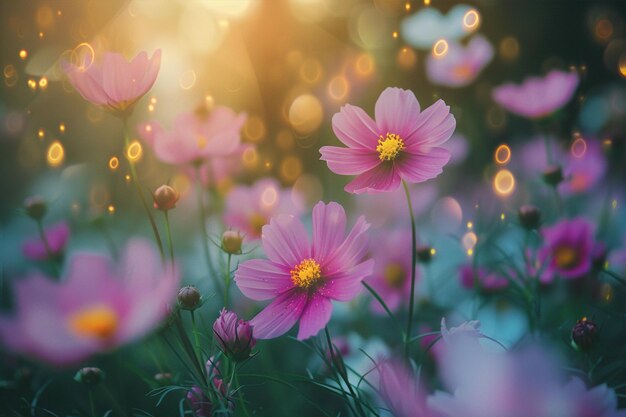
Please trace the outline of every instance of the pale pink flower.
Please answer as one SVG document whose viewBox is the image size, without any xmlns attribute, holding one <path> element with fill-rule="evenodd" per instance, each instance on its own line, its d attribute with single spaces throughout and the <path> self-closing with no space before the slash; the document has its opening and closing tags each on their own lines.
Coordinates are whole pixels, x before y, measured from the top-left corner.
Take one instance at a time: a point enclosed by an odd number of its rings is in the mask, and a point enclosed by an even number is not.
<svg viewBox="0 0 626 417">
<path fill-rule="evenodd" d="M 33 275 L 15 282 L 16 296 L 14 314 L 0 316 L 0 340 L 11 351 L 57 365 L 67 365 L 81 361 L 96 353 L 110 350 L 139 338 L 157 326 L 167 315 L 167 303 L 175 298 L 180 276 L 171 265 L 163 266 L 154 248 L 144 240 L 134 240 L 129 243 L 124 253 L 124 258 L 119 266 L 114 266 L 107 256 L 84 253 L 76 254 L 71 258 L 64 278 L 60 282 L 41 275 Z"/>
<path fill-rule="evenodd" d="M 346 237 L 346 215 L 342 206 L 333 202 L 326 204 L 319 202 L 313 209 L 312 222 L 313 234 L 311 242 L 301 221 L 294 216 L 280 215 L 272 219 L 262 230 L 262 245 L 268 259 L 254 259 L 242 263 L 235 273 L 235 282 L 244 295 L 254 300 L 275 299 L 250 321 L 257 339 L 272 339 L 285 333 L 299 321 L 298 339 L 302 340 L 315 335 L 329 322 L 332 311 L 332 300 L 349 301 L 357 295 L 361 288 L 361 281 L 372 273 L 373 260 L 363 260 L 367 252 L 368 238 L 366 232 L 369 227 L 362 216 Z"/>
<path fill-rule="evenodd" d="M 544 77 L 529 77 L 520 85 L 510 83 L 499 86 L 492 91 L 492 98 L 505 109 L 517 115 L 531 119 L 542 118 L 551 114 L 566 105 L 574 95 L 579 82 L 579 76 L 574 72 L 568 72 L 553 70 Z"/>
<path fill-rule="evenodd" d="M 457 123 L 442 99 L 421 112 L 419 103 L 412 91 L 395 88 L 386 88 L 375 103 L 375 122 L 362 109 L 348 104 L 332 117 L 332 129 L 339 139 L 348 148 L 325 146 L 320 149 L 321 159 L 326 161 L 330 170 L 339 175 L 358 175 L 344 189 L 351 193 L 369 193 L 393 191 L 398 188 L 402 180 L 411 183 L 423 182 L 439 175 L 450 158 L 450 152 L 441 146 L 451 137 Z"/>
<path fill-rule="evenodd" d="M 141 52 L 129 62 L 119 53 L 106 52 L 101 63 L 88 62 L 83 65 L 77 65 L 66 62 L 62 62 L 62 68 L 67 75 L 71 83 L 81 96 L 94 104 L 102 106 L 115 113 L 126 115 L 132 112 L 135 103 L 151 89 L 155 81 L 159 71 L 161 59 L 161 51 L 157 49 L 149 59 L 145 51 Z"/>
<path fill-rule="evenodd" d="M 247 117 L 244 113 L 238 114 L 228 107 L 217 106 L 211 109 L 201 108 L 195 111 L 181 113 L 175 118 L 171 132 L 167 131 L 156 121 L 139 124 L 138 132 L 142 139 L 152 147 L 157 158 L 166 163 L 178 165 L 191 165 L 198 166 L 211 157 L 222 157 L 233 154 L 240 148 L 241 138 L 240 131 Z"/>
<path fill-rule="evenodd" d="M 433 417 L 437 415 L 427 406 L 427 395 L 416 376 L 400 362 L 389 360 L 383 360 L 377 364 L 377 368 L 379 380 L 379 393 L 386 406 L 392 413 L 394 417 Z"/>
<path fill-rule="evenodd" d="M 455 42 L 449 42 L 448 52 L 443 56 L 439 57 L 431 53 L 428 57 L 426 65 L 426 72 L 429 79 L 433 84 L 451 87 L 463 87 L 473 82 L 492 59 L 494 51 L 492 46 L 486 38 L 479 34 L 471 39 L 465 48 L 462 44 Z"/>
</svg>

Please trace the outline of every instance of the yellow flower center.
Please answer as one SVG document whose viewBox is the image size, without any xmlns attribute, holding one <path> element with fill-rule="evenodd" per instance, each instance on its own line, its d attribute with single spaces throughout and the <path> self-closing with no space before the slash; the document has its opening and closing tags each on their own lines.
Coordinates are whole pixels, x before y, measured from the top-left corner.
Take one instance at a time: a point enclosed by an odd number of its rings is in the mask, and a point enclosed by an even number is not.
<svg viewBox="0 0 626 417">
<path fill-rule="evenodd" d="M 199 149 L 203 149 L 207 146 L 208 142 L 207 138 L 203 136 L 199 135 L 197 137 L 197 145 Z"/>
<path fill-rule="evenodd" d="M 393 263 L 386 266 L 384 271 L 383 276 L 386 282 L 390 287 L 395 288 L 401 288 L 405 281 L 406 273 L 403 267 L 397 263 Z"/>
<path fill-rule="evenodd" d="M 304 288 L 308 288 L 311 286 L 321 278 L 321 272 L 320 265 L 313 259 L 309 258 L 304 260 L 294 268 L 294 269 L 290 271 L 291 275 L 292 281 L 297 287 Z"/>
<path fill-rule="evenodd" d="M 249 217 L 249 221 L 250 227 L 254 232 L 256 236 L 260 236 L 262 232 L 262 227 L 267 224 L 267 218 L 264 216 L 258 213 L 254 213 Z"/>
<path fill-rule="evenodd" d="M 399 135 L 395 134 L 387 133 L 385 137 L 380 136 L 376 150 L 379 154 L 380 160 L 385 161 L 391 161 L 395 159 L 400 152 L 400 151 L 404 150 L 404 141 Z"/>
<path fill-rule="evenodd" d="M 456 66 L 453 70 L 453 72 L 454 76 L 458 79 L 465 79 L 471 76 L 473 72 L 471 66 L 467 64 L 463 64 Z"/>
<path fill-rule="evenodd" d="M 578 255 L 577 251 L 573 248 L 569 246 L 560 246 L 555 249 L 553 254 L 555 262 L 558 267 L 562 269 L 569 269 L 575 266 L 577 261 Z"/>
<path fill-rule="evenodd" d="M 69 327 L 76 335 L 86 337 L 100 339 L 106 339 L 110 337 L 114 334 L 118 327 L 119 318 L 116 312 L 108 306 L 104 305 L 94 305 L 82 309 L 70 316 L 68 322 Z"/>
</svg>

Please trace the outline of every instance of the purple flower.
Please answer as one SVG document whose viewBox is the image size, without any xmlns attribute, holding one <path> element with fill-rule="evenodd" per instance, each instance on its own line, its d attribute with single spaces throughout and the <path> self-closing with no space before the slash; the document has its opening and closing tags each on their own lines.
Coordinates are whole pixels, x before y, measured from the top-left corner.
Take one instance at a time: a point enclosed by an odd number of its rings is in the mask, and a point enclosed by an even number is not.
<svg viewBox="0 0 626 417">
<path fill-rule="evenodd" d="M 138 131 L 141 137 L 152 147 L 157 158 L 166 163 L 178 165 L 197 165 L 210 157 L 231 155 L 239 148 L 241 139 L 240 131 L 246 119 L 246 114 L 238 114 L 228 107 L 218 106 L 210 110 L 201 107 L 201 111 L 180 113 L 176 118 L 171 131 L 166 131 L 157 121 L 138 125 Z"/>
<path fill-rule="evenodd" d="M 194 413 L 195 416 L 200 417 L 211 417 L 213 408 L 213 405 L 211 401 L 204 393 L 201 388 L 197 386 L 193 386 L 187 393 L 186 397 L 189 404 Z"/>
<path fill-rule="evenodd" d="M 626 417 L 626 410 L 618 410 L 617 396 L 614 391 L 605 384 L 600 385 L 588 390 L 584 382 L 578 378 L 572 378 L 570 382 L 564 387 L 562 392 L 564 407 L 569 411 L 566 415 L 569 417 Z"/>
<path fill-rule="evenodd" d="M 544 77 L 529 77 L 520 85 L 510 83 L 499 86 L 492 91 L 492 99 L 512 113 L 531 119 L 543 118 L 561 108 L 570 101 L 579 83 L 579 76 L 574 72 L 568 72 L 553 70 Z"/>
<path fill-rule="evenodd" d="M 70 259 L 65 278 L 60 283 L 41 275 L 33 275 L 16 282 L 16 310 L 12 316 L 0 315 L 0 340 L 11 350 L 52 364 L 65 365 L 76 363 L 96 353 L 109 350 L 139 338 L 157 326 L 167 314 L 167 305 L 175 296 L 180 276 L 171 265 L 163 266 L 154 248 L 145 241 L 135 240 L 129 243 L 124 253 L 124 258 L 119 267 L 114 268 L 109 257 L 84 253 L 75 255 Z"/>
<path fill-rule="evenodd" d="M 271 218 L 279 214 L 293 214 L 297 216 L 301 214 L 301 203 L 297 194 L 292 193 L 289 189 L 283 189 L 275 179 L 266 178 L 255 182 L 251 187 L 241 186 L 234 187 L 227 196 L 224 222 L 228 227 L 236 229 L 244 233 L 247 240 L 261 238 L 262 227 L 268 223 Z"/>
<path fill-rule="evenodd" d="M 213 325 L 213 329 L 218 344 L 221 350 L 228 356 L 237 362 L 247 359 L 256 342 L 253 336 L 253 329 L 249 322 L 243 320 L 239 320 L 235 313 L 222 309 L 218 318 Z"/>
<path fill-rule="evenodd" d="M 605 157 L 602 152 L 601 144 L 596 140 L 585 140 L 583 151 L 572 150 L 568 153 L 563 162 L 564 167 L 563 172 L 565 179 L 559 186 L 559 191 L 565 195 L 578 194 L 591 190 L 600 183 L 607 169 L 607 162 Z"/>
<path fill-rule="evenodd" d="M 473 82 L 488 63 L 492 60 L 494 51 L 492 46 L 486 38 L 478 34 L 470 40 L 466 47 L 456 42 L 448 42 L 448 53 L 441 57 L 431 54 L 427 57 L 426 70 L 429 79 L 433 84 L 451 87 L 463 87 Z"/>
<path fill-rule="evenodd" d="M 377 368 L 379 376 L 379 392 L 382 399 L 388 408 L 392 412 L 394 417 L 430 417 L 436 415 L 428 407 L 426 403 L 427 399 L 426 394 L 415 376 L 403 365 L 398 362 L 389 360 L 385 360 L 378 363 Z"/>
<path fill-rule="evenodd" d="M 509 285 L 509 281 L 496 273 L 488 271 L 487 269 L 481 267 L 475 268 L 471 265 L 463 265 L 459 271 L 459 277 L 461 285 L 465 288 L 470 289 L 474 289 L 477 282 L 478 288 L 487 291 L 496 291 L 505 288 Z"/>
<path fill-rule="evenodd" d="M 358 177 L 345 186 L 345 191 L 352 193 L 371 193 L 393 191 L 399 187 L 401 180 L 411 183 L 423 182 L 439 175 L 450 158 L 450 152 L 441 145 L 449 139 L 457 123 L 443 100 L 439 100 L 421 113 L 416 96 L 410 91 L 397 88 L 386 88 L 376 102 L 375 111 L 376 121 L 372 120 L 361 108 L 350 105 L 343 106 L 340 111 L 333 116 L 332 123 L 333 130 L 339 139 L 348 148 L 325 146 L 320 149 L 321 159 L 326 161 L 330 170 L 339 175 L 356 175 Z"/>
<path fill-rule="evenodd" d="M 412 260 L 411 253 L 411 231 L 405 229 L 391 232 L 382 232 L 377 234 L 370 244 L 370 251 L 374 260 L 374 271 L 371 277 L 366 280 L 381 297 L 389 309 L 393 311 L 397 310 L 401 304 L 409 300 L 411 281 L 411 264 Z M 378 301 L 372 300 L 371 307 L 376 312 L 384 314 L 384 310 Z"/>
<path fill-rule="evenodd" d="M 312 223 L 313 235 L 310 243 L 303 223 L 294 216 L 280 215 L 272 219 L 269 224 L 262 228 L 262 245 L 268 260 L 258 259 L 246 261 L 235 271 L 235 281 L 244 295 L 255 300 L 275 299 L 250 322 L 254 328 L 255 337 L 259 339 L 270 339 L 285 334 L 298 320 L 300 325 L 297 337 L 302 340 L 315 335 L 329 322 L 332 310 L 332 300 L 348 301 L 355 297 L 361 288 L 361 281 L 373 272 L 373 260 L 363 260 L 368 248 L 368 237 L 366 233 L 369 227 L 363 217 L 359 218 L 350 232 L 345 237 L 346 215 L 342 206 L 334 202 L 327 204 L 320 202 L 313 208 Z"/>
<path fill-rule="evenodd" d="M 576 218 L 563 220 L 551 227 L 542 227 L 541 232 L 544 239 L 544 245 L 539 251 L 538 255 L 540 262 L 543 266 L 542 282 L 551 282 L 555 275 L 568 279 L 582 278 L 592 267 L 592 253 L 594 246 L 594 231 L 593 225 L 583 218 Z"/>
<path fill-rule="evenodd" d="M 62 221 L 44 230 L 44 235 L 52 256 L 57 256 L 63 253 L 64 250 L 69 237 L 70 231 L 68 224 L 64 221 Z M 49 257 L 45 244 L 39 235 L 23 243 L 22 250 L 24 256 L 32 260 L 45 260 Z"/>
</svg>

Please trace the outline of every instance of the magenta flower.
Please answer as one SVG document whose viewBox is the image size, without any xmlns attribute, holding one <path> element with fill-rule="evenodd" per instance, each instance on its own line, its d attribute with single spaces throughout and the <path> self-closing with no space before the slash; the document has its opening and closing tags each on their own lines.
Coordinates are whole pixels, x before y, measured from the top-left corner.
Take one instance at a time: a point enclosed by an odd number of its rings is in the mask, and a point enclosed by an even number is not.
<svg viewBox="0 0 626 417">
<path fill-rule="evenodd" d="M 433 84 L 451 87 L 463 87 L 473 82 L 492 59 L 494 54 L 493 47 L 485 37 L 478 35 L 471 39 L 469 43 L 465 47 L 459 43 L 455 42 L 449 42 L 448 53 L 441 57 L 438 57 L 433 54 L 429 54 L 426 65 L 426 71 L 428 78 Z"/>
<path fill-rule="evenodd" d="M 459 279 L 462 286 L 468 289 L 474 289 L 476 284 L 477 284 L 479 288 L 485 291 L 496 291 L 505 288 L 509 285 L 509 281 L 504 277 L 481 267 L 475 268 L 471 265 L 463 265 L 459 271 Z"/>
<path fill-rule="evenodd" d="M 563 401 L 565 408 L 570 409 L 566 416 L 577 417 L 626 417 L 626 410 L 617 410 L 618 405 L 617 397 L 613 389 L 611 389 L 605 384 L 599 385 L 588 390 L 584 382 L 580 379 L 575 377 L 562 389 Z"/>
<path fill-rule="evenodd" d="M 563 220 L 553 226 L 541 228 L 541 233 L 544 239 L 543 248 L 539 250 L 538 256 L 543 269 L 541 274 L 542 282 L 551 282 L 555 275 L 568 279 L 582 278 L 592 267 L 592 252 L 594 248 L 594 230 L 593 225 L 583 218 L 576 218 Z"/>
<path fill-rule="evenodd" d="M 62 68 L 67 75 L 71 83 L 82 97 L 96 105 L 102 106 L 115 113 L 126 114 L 131 113 L 135 103 L 151 89 L 155 81 L 159 71 L 161 59 L 161 51 L 157 49 L 149 59 L 146 52 L 142 51 L 129 62 L 119 53 L 106 52 L 100 65 L 90 62 L 80 65 L 76 65 L 66 62 L 62 62 Z"/>
<path fill-rule="evenodd" d="M 239 319 L 235 313 L 222 309 L 218 318 L 213 325 L 213 331 L 216 337 L 216 341 L 223 352 L 237 362 L 247 359 L 256 342 L 253 336 L 253 329 L 249 322 Z"/>
<path fill-rule="evenodd" d="M 213 404 L 210 399 L 207 397 L 199 386 L 194 386 L 186 393 L 186 398 L 195 416 L 200 417 L 211 417 L 213 409 Z"/>
<path fill-rule="evenodd" d="M 437 415 L 427 407 L 427 396 L 416 377 L 401 363 L 389 360 L 385 360 L 378 363 L 377 367 L 379 378 L 379 392 L 383 401 L 392 413 L 394 417 L 429 417 Z"/>
<path fill-rule="evenodd" d="M 361 288 L 361 281 L 373 272 L 373 260 L 362 260 L 367 253 L 368 237 L 366 232 L 369 227 L 363 217 L 359 218 L 350 232 L 345 237 L 346 215 L 342 206 L 334 202 L 327 204 L 320 202 L 313 208 L 312 223 L 313 235 L 310 243 L 303 223 L 294 216 L 280 215 L 272 219 L 269 224 L 263 227 L 262 238 L 263 248 L 268 259 L 257 259 L 246 261 L 235 271 L 235 281 L 244 295 L 254 300 L 275 299 L 250 322 L 254 328 L 255 337 L 259 339 L 271 339 L 284 334 L 299 320 L 298 339 L 302 340 L 315 335 L 329 322 L 332 310 L 331 300 L 348 301 L 355 297 Z"/>
<path fill-rule="evenodd" d="M 52 256 L 57 256 L 62 254 L 64 250 L 70 234 L 70 230 L 68 225 L 64 220 L 44 230 L 44 235 Z M 40 236 L 37 236 L 25 241 L 22 247 L 22 251 L 25 257 L 32 260 L 44 260 L 48 258 L 48 252 L 44 243 Z"/>
<path fill-rule="evenodd" d="M 340 111 L 333 116 L 332 123 L 333 130 L 339 139 L 348 148 L 325 146 L 320 149 L 321 159 L 326 161 L 330 170 L 339 175 L 358 175 L 344 188 L 347 192 L 359 194 L 392 191 L 399 187 L 401 180 L 411 183 L 419 183 L 438 176 L 450 158 L 450 151 L 440 146 L 448 140 L 454 131 L 456 122 L 445 103 L 439 100 L 421 113 L 416 96 L 410 91 L 397 88 L 386 88 L 375 103 L 375 123 L 361 108 L 350 105 L 343 106 Z"/>
<path fill-rule="evenodd" d="M 218 106 L 210 110 L 202 108 L 193 112 L 183 112 L 176 117 L 171 131 L 167 131 L 156 121 L 140 124 L 138 128 L 138 133 L 153 149 L 157 158 L 166 163 L 178 165 L 199 165 L 209 157 L 224 156 L 235 153 L 239 148 L 241 140 L 240 131 L 246 119 L 246 114 L 238 114 L 228 107 Z"/>
<path fill-rule="evenodd" d="M 229 193 L 226 199 L 226 207 L 224 217 L 224 222 L 227 227 L 238 230 L 245 234 L 247 240 L 261 238 L 262 227 L 268 223 L 271 218 L 279 214 L 292 214 L 298 216 L 302 213 L 302 204 L 298 196 L 289 189 L 281 187 L 275 179 L 267 178 L 256 181 L 252 186 L 236 186 Z"/>
<path fill-rule="evenodd" d="M 563 172 L 565 179 L 559 186 L 559 191 L 565 195 L 578 194 L 594 189 L 601 181 L 607 169 L 607 162 L 602 150 L 601 144 L 596 140 L 587 140 L 585 143 L 585 151 L 578 154 L 569 153 L 565 159 L 563 167 Z"/>
<path fill-rule="evenodd" d="M 371 240 L 370 251 L 374 260 L 374 270 L 372 276 L 366 280 L 380 296 L 391 311 L 395 311 L 410 298 L 412 252 L 405 249 L 411 247 L 411 231 L 404 229 L 391 232 L 377 233 L 375 238 Z M 378 301 L 372 300 L 370 305 L 373 311 L 382 314 L 386 313 Z M 405 248 L 403 251 L 398 248 Z"/>
<path fill-rule="evenodd" d="M 509 83 L 495 88 L 492 92 L 492 99 L 512 113 L 531 119 L 543 118 L 561 108 L 570 101 L 579 83 L 579 76 L 574 72 L 568 72 L 553 70 L 544 77 L 529 77 L 520 85 Z"/>
<path fill-rule="evenodd" d="M 157 326 L 167 313 L 166 304 L 175 297 L 180 275 L 170 266 L 163 267 L 155 250 L 146 241 L 137 240 L 129 242 L 120 266 L 114 267 L 107 256 L 83 253 L 75 255 L 70 259 L 65 278 L 59 282 L 40 275 L 34 275 L 16 282 L 16 310 L 12 316 L 0 315 L 0 340 L 12 351 L 56 365 L 66 365 L 76 363 L 96 353 L 109 350 L 139 338 Z"/>
</svg>

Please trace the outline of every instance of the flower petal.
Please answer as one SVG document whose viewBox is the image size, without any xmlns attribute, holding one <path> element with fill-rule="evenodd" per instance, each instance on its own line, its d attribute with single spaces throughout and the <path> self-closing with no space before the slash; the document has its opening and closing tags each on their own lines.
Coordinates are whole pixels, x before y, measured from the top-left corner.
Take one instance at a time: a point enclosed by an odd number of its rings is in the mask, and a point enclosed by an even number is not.
<svg viewBox="0 0 626 417">
<path fill-rule="evenodd" d="M 380 135 L 378 132 L 375 122 L 361 108 L 347 104 L 342 107 L 339 112 L 334 115 L 332 119 L 332 127 L 335 134 L 343 144 L 352 148 L 358 148 L 375 149 Z"/>
<path fill-rule="evenodd" d="M 297 265 L 304 259 L 310 258 L 310 247 L 307 234 L 304 226 L 300 220 L 291 215 L 279 215 L 270 220 L 270 223 L 262 227 L 262 240 L 263 248 L 268 258 L 272 261 L 291 268 Z"/>
<path fill-rule="evenodd" d="M 280 295 L 249 322 L 253 327 L 253 333 L 255 338 L 260 339 L 270 339 L 278 337 L 289 331 L 301 316 L 306 306 L 308 299 L 308 295 L 304 292 L 296 290 L 290 290 Z"/>
<path fill-rule="evenodd" d="M 405 139 L 407 150 L 414 150 L 421 147 L 425 144 L 429 146 L 437 146 L 447 141 L 454 132 L 456 125 L 455 117 L 450 113 L 450 108 L 443 100 L 439 100 L 422 112 L 417 119 L 415 126 Z"/>
<path fill-rule="evenodd" d="M 376 193 L 392 191 L 396 190 L 400 184 L 400 178 L 393 164 L 389 163 L 382 163 L 369 170 L 359 175 L 352 181 L 345 186 L 345 191 L 351 193 L 357 194 L 366 193 Z"/>
<path fill-rule="evenodd" d="M 344 271 L 340 271 L 332 275 L 325 277 L 325 283 L 319 290 L 319 294 L 332 299 L 340 301 L 350 301 L 360 292 L 362 287 L 361 283 L 363 279 L 371 275 L 373 271 L 374 263 L 373 258 L 359 264 L 354 267 Z"/>
<path fill-rule="evenodd" d="M 284 267 L 267 260 L 257 259 L 247 261 L 240 265 L 235 273 L 235 282 L 243 294 L 247 297 L 254 300 L 266 300 L 274 297 L 292 288 L 293 284 L 290 274 Z"/>
<path fill-rule="evenodd" d="M 356 148 L 346 148 L 330 146 L 325 146 L 320 149 L 321 156 L 321 160 L 326 161 L 329 168 L 332 172 L 342 175 L 358 175 L 375 167 L 381 163 L 381 161 L 377 153 L 374 149 Z"/>
<path fill-rule="evenodd" d="M 316 335 L 329 322 L 332 312 L 332 303 L 329 299 L 319 295 L 314 295 L 308 302 L 301 316 L 297 338 L 303 340 Z"/>
<path fill-rule="evenodd" d="M 412 91 L 393 87 L 389 87 L 382 92 L 377 101 L 375 107 L 375 117 L 378 130 L 381 134 L 391 133 L 399 135 L 404 138 L 415 129 L 420 111 L 420 106 L 418 101 Z"/>
<path fill-rule="evenodd" d="M 450 161 L 451 154 L 446 148 L 435 147 L 422 152 L 406 152 L 401 162 L 396 165 L 396 169 L 402 179 L 411 183 L 419 183 L 436 177 L 443 172 L 443 167 Z"/>
<path fill-rule="evenodd" d="M 333 255 L 334 251 L 341 245 L 344 236 L 346 224 L 346 216 L 344 208 L 335 202 L 331 202 L 327 205 L 322 202 L 318 202 L 314 207 L 312 217 L 313 232 L 312 245 L 312 255 L 318 262 L 323 263 L 326 258 Z"/>
</svg>

